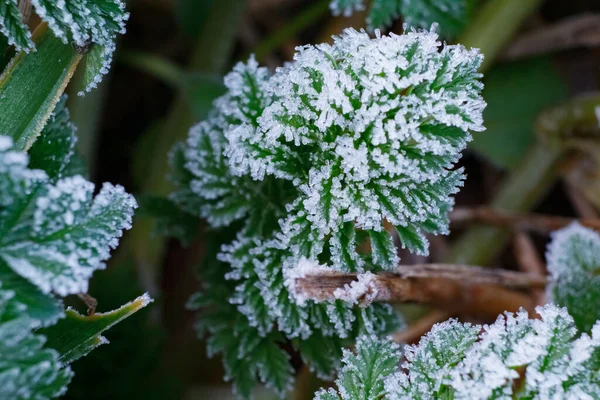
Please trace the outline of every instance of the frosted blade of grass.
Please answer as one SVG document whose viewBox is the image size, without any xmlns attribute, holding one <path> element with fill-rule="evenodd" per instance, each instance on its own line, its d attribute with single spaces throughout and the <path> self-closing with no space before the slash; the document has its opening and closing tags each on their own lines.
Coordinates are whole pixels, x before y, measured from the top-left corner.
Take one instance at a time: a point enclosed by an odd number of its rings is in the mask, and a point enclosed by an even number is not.
<svg viewBox="0 0 600 400">
<path fill-rule="evenodd" d="M 46 25 L 41 25 L 33 36 L 37 47 L 37 51 L 28 54 L 24 52 L 17 54 L 0 78 L 0 133 L 11 136 L 14 140 L 15 150 L 26 150 L 30 148 L 42 130 L 74 72 L 82 56 L 76 52 L 72 46 L 64 43 L 53 35 Z"/>
</svg>

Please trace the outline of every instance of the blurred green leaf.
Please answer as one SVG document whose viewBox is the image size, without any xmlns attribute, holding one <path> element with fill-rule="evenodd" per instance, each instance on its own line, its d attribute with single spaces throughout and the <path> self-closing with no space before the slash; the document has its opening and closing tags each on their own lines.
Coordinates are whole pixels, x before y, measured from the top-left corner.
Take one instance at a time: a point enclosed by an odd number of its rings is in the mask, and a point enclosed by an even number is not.
<svg viewBox="0 0 600 400">
<path fill-rule="evenodd" d="M 87 354 L 98 346 L 108 342 L 100 335 L 104 331 L 148 305 L 152 300 L 146 293 L 133 301 L 113 311 L 105 313 L 99 313 L 89 316 L 83 316 L 71 308 L 66 311 L 66 317 L 53 326 L 42 330 L 42 333 L 48 337 L 47 346 L 56 350 L 61 354 L 60 360 L 66 364 L 70 363 Z"/>
<path fill-rule="evenodd" d="M 162 236 L 172 237 L 178 239 L 184 246 L 197 237 L 200 231 L 200 219 L 183 211 L 174 203 L 169 199 L 157 196 L 147 195 L 138 196 L 138 202 L 139 208 L 137 213 L 137 217 L 146 216 L 154 218 L 155 226 L 155 233 Z"/>
<path fill-rule="evenodd" d="M 210 11 L 216 0 L 177 0 L 175 10 L 176 18 L 182 30 L 187 34 L 194 37 L 199 34 L 206 19 L 209 15 Z"/>
<path fill-rule="evenodd" d="M 566 84 L 561 78 L 549 58 L 537 58 L 529 60 L 499 65 L 486 74 L 484 82 L 485 86 L 483 93 L 484 98 L 488 104 L 483 115 L 487 131 L 473 134 L 474 140 L 471 144 L 471 148 L 501 168 L 511 169 L 515 167 L 534 141 L 533 125 L 540 112 L 545 108 L 555 104 L 568 96 L 568 89 Z"/>
<path fill-rule="evenodd" d="M 13 137 L 15 150 L 26 150 L 32 145 L 43 128 L 76 68 L 81 57 L 71 45 L 65 44 L 52 33 L 45 24 L 37 29 L 33 36 L 37 51 L 27 54 L 23 52 L 16 55 L 0 79 L 0 133 Z"/>
<path fill-rule="evenodd" d="M 183 78 L 181 89 L 183 95 L 189 102 L 193 112 L 197 119 L 201 119 L 205 118 L 212 107 L 213 101 L 218 97 L 224 94 L 226 90 L 221 76 L 213 74 L 193 73 L 188 73 Z"/>
</svg>

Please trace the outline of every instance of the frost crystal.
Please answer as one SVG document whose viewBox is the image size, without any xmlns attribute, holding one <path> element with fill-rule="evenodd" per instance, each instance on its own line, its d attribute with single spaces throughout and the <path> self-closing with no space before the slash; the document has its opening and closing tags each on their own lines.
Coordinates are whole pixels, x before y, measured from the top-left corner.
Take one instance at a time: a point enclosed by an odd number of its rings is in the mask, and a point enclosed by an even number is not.
<svg viewBox="0 0 600 400">
<path fill-rule="evenodd" d="M 225 331 L 248 332 L 231 336 L 227 346 L 211 346 L 224 354 L 226 369 L 240 391 L 246 393 L 250 385 L 247 371 L 254 371 L 282 393 L 289 380 L 279 377 L 273 383 L 256 369 L 239 370 L 230 354 L 245 355 L 249 364 L 265 366 L 249 349 L 254 343 L 275 344 L 286 338 L 321 376 L 327 376 L 339 362 L 339 345 L 354 340 L 360 333 L 381 334 L 399 324 L 391 307 L 379 304 L 368 305 L 374 290 L 367 272 L 393 268 L 399 262 L 393 237 L 383 224 L 395 230 L 402 246 L 418 254 L 426 254 L 429 246 L 425 234 L 447 234 L 447 214 L 463 178 L 462 170 L 453 169 L 472 132 L 483 130 L 481 113 L 485 105 L 480 95 L 482 87 L 477 70 L 482 58 L 479 52 L 459 46 L 443 46 L 434 32 L 427 31 L 376 37 L 350 29 L 331 44 L 299 47 L 292 63 L 271 75 L 252 58 L 246 64 L 238 64 L 225 80 L 228 92 L 216 101 L 210 116 L 191 130 L 187 143 L 178 145 L 171 154 L 172 176 L 178 188 L 170 198 L 187 212 L 203 218 L 226 237 L 218 256 L 221 266 L 205 280 L 214 291 L 195 297 L 193 304 L 220 304 L 219 309 L 237 308 L 237 316 L 213 329 L 202 323 L 202 331 L 225 336 Z M 293 295 L 293 278 L 314 267 L 364 273 L 356 283 L 338 293 L 340 299 L 320 304 Z M 342 300 L 360 299 L 363 308 Z M 338 2 L 339 6 L 359 3 Z"/>
<path fill-rule="evenodd" d="M 391 400 L 432 399 L 479 399 L 483 400 L 523 398 L 535 400 L 556 399 L 591 399 L 600 396 L 600 384 L 597 379 L 600 368 L 600 324 L 595 325 L 590 336 L 583 334 L 578 337 L 572 319 L 565 310 L 552 305 L 537 308 L 542 320 L 530 319 L 525 311 L 501 316 L 494 324 L 482 327 L 459 323 L 453 320 L 438 324 L 415 346 L 405 346 L 404 353 L 405 362 L 398 368 L 401 357 L 398 346 L 388 341 L 365 337 L 358 339 L 355 355 L 345 351 L 344 364 L 337 381 L 338 391 L 332 390 L 316 392 L 315 400 L 342 400 L 376 398 Z M 376 397 L 368 395 L 375 388 Z"/>
</svg>

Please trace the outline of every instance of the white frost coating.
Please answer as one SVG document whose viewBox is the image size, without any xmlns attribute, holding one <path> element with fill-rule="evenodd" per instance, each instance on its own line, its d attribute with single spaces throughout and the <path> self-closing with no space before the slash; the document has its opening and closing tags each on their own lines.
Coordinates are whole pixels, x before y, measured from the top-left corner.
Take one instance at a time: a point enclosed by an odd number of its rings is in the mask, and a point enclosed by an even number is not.
<svg viewBox="0 0 600 400">
<path fill-rule="evenodd" d="M 265 174 L 292 181 L 302 191 L 302 201 L 296 205 L 298 210 L 304 212 L 309 223 L 323 235 L 328 235 L 346 221 L 355 221 L 357 228 L 381 230 L 384 218 L 394 225 L 404 226 L 439 218 L 441 205 L 451 203 L 449 196 L 457 191 L 462 179 L 462 171 L 450 172 L 470 137 L 467 131 L 481 131 L 484 102 L 479 94 L 482 87 L 477 70 L 482 58 L 478 50 L 468 50 L 461 46 L 445 46 L 441 52 L 437 35 L 433 32 L 416 32 L 372 38 L 366 33 L 348 29 L 331 44 L 299 47 L 292 64 L 277 71 L 265 89 L 276 97 L 258 119 L 259 130 L 239 126 L 225 133 L 229 142 L 226 152 L 233 170 L 239 174 L 251 174 L 254 179 L 263 179 Z M 305 165 L 298 165 L 296 159 L 307 157 Z M 458 75 L 465 77 L 460 81 L 455 80 Z"/>
<path fill-rule="evenodd" d="M 333 273 L 332 269 L 318 263 L 317 261 L 308 259 L 305 257 L 301 257 L 295 267 L 286 269 L 284 270 L 285 284 L 288 289 L 293 296 L 298 305 L 302 306 L 307 302 L 308 298 L 296 290 L 296 280 L 311 275 L 320 275 Z"/>
<path fill-rule="evenodd" d="M 342 300 L 352 304 L 358 304 L 362 307 L 365 307 L 371 304 L 378 295 L 381 289 L 377 284 L 377 276 L 369 271 L 358 275 L 357 280 L 350 283 L 341 288 L 336 289 L 333 294 L 336 299 Z"/>
</svg>

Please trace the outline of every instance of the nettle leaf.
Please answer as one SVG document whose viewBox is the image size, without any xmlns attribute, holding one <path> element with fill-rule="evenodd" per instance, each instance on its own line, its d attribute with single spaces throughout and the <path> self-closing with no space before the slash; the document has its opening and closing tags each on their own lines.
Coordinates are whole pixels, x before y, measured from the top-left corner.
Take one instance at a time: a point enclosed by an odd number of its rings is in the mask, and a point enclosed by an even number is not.
<svg viewBox="0 0 600 400">
<path fill-rule="evenodd" d="M 104 313 L 96 313 L 90 316 L 83 316 L 72 309 L 68 309 L 64 318 L 54 325 L 41 331 L 48 339 L 47 346 L 56 350 L 60 355 L 60 361 L 64 364 L 68 364 L 86 355 L 100 345 L 109 341 L 100 334 L 119 322 L 145 307 L 153 301 L 148 294 L 144 294 L 133 301 L 124 305 L 118 309 Z"/>
<path fill-rule="evenodd" d="M 370 230 L 369 232 L 372 254 L 374 263 L 381 266 L 385 269 L 391 270 L 398 264 L 399 258 L 397 255 L 397 251 L 392 236 L 385 231 L 381 232 Z"/>
<path fill-rule="evenodd" d="M 600 319 L 600 234 L 577 224 L 573 224 L 552 234 L 552 241 L 547 248 L 547 267 L 552 279 L 552 283 L 548 289 L 549 298 L 559 305 L 567 308 L 574 319 L 578 329 L 584 332 L 590 332 L 596 321 Z"/>
<path fill-rule="evenodd" d="M 492 325 L 480 326 L 460 323 L 452 319 L 437 325 L 416 345 L 404 347 L 406 361 L 399 367 L 400 355 L 397 345 L 388 340 L 380 340 L 375 337 L 364 336 L 358 340 L 355 354 L 345 351 L 344 364 L 336 381 L 339 394 L 333 389 L 316 392 L 315 399 L 351 399 L 384 398 L 390 400 L 408 400 L 418 398 L 429 398 L 476 399 L 480 400 L 522 398 L 537 400 L 553 398 L 596 398 L 600 393 L 600 384 L 595 377 L 600 366 L 600 324 L 595 325 L 590 336 L 584 333 L 578 336 L 573 320 L 565 310 L 550 304 L 536 309 L 542 319 L 530 319 L 524 310 L 516 314 L 506 313 Z"/>
<path fill-rule="evenodd" d="M 18 302 L 23 309 L 19 311 L 31 320 L 31 325 L 36 327 L 42 327 L 51 325 L 64 316 L 64 312 L 62 302 L 47 294 L 42 293 L 37 287 L 24 278 L 18 275 L 11 270 L 5 262 L 0 261 L 0 282 L 3 287 L 12 289 L 12 301 Z"/>
</svg>

